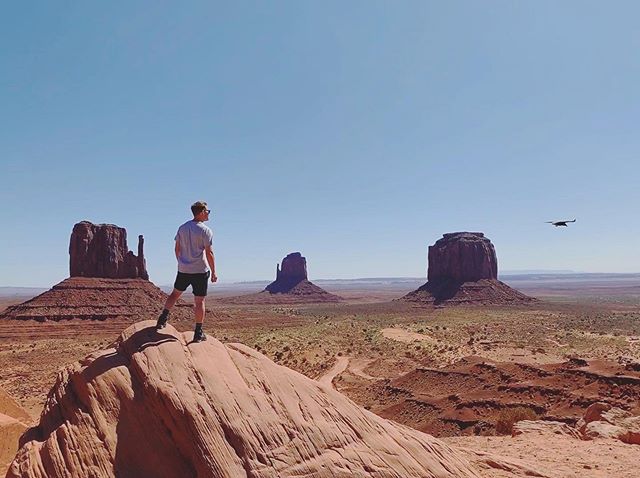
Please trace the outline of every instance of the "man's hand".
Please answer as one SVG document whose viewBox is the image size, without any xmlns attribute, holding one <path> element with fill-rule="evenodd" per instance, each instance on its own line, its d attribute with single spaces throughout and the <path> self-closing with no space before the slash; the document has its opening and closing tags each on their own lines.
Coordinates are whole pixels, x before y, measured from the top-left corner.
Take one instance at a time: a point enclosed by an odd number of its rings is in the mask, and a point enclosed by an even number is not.
<svg viewBox="0 0 640 478">
<path fill-rule="evenodd" d="M 217 278 L 218 279 L 215 273 L 213 272 L 212 271 L 211 278 L 211 282 L 213 283 L 217 282 Z"/>
</svg>

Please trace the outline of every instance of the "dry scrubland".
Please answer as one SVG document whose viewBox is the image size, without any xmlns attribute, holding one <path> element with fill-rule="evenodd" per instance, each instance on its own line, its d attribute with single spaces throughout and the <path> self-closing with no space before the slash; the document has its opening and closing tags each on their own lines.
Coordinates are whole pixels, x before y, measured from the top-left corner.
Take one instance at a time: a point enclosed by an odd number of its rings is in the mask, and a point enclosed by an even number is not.
<svg viewBox="0 0 640 478">
<path fill-rule="evenodd" d="M 220 291 L 209 297 L 205 331 L 224 342 L 240 342 L 261 352 L 276 362 L 310 377 L 326 381 L 361 405 L 377 413 L 440 436 L 479 435 L 484 436 L 451 438 L 456 445 L 476 448 L 511 450 L 512 457 L 539 453 L 541 460 L 554 460 L 557 454 L 541 445 L 532 452 L 530 441 L 519 446 L 517 440 L 498 436 L 505 427 L 496 427 L 498 420 L 513 420 L 513 408 L 507 407 L 485 415 L 485 422 L 468 427 L 464 425 L 438 427 L 420 420 L 420 410 L 410 410 L 388 394 L 395 380 L 408 380 L 402 374 L 459 366 L 463 357 L 478 356 L 483 360 L 507 364 L 525 363 L 537 367 L 573 359 L 604 359 L 631 373 L 640 361 L 640 293 L 637 286 L 612 282 L 605 287 L 579 284 L 550 287 L 530 283 L 524 292 L 544 299 L 534 305 L 511 307 L 425 307 L 389 300 L 402 295 L 402 291 L 378 289 L 360 290 L 328 289 L 348 299 L 336 304 L 272 305 L 224 305 L 219 302 Z M 0 386 L 16 399 L 36 420 L 59 368 L 84 357 L 94 350 L 106 348 L 126 326 L 125 322 L 98 321 L 86 322 L 73 320 L 60 322 L 0 322 Z M 611 445 L 618 458 L 607 465 L 588 462 L 593 453 L 575 448 L 576 456 L 582 457 L 583 476 L 605 476 L 609 473 L 623 474 L 625 456 L 632 456 L 637 447 L 617 443 Z M 639 414 L 637 394 L 613 386 L 598 390 L 626 403 L 628 408 Z M 26 299 L 15 297 L 0 301 L 0 309 Z M 532 407 L 524 412 L 524 416 L 542 418 L 543 412 Z M 460 404 L 467 398 L 463 389 L 449 395 Z M 191 321 L 173 323 L 179 331 L 192 330 Z M 147 319 L 154 319 L 159 311 L 151 310 Z M 409 387 L 417 401 L 421 392 Z M 612 469 L 614 463 L 623 463 L 621 470 Z"/>
</svg>

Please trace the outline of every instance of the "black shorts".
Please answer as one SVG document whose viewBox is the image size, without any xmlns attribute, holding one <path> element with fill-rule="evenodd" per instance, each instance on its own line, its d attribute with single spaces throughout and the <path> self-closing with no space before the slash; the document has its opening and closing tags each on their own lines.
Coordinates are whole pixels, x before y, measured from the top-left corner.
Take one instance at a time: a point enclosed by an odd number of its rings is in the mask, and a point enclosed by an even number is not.
<svg viewBox="0 0 640 478">
<path fill-rule="evenodd" d="M 205 297 L 207 294 L 208 281 L 210 276 L 210 272 L 200 273 L 186 273 L 178 272 L 176 278 L 174 285 L 174 288 L 182 292 L 186 290 L 189 285 L 192 285 L 193 296 Z"/>
</svg>

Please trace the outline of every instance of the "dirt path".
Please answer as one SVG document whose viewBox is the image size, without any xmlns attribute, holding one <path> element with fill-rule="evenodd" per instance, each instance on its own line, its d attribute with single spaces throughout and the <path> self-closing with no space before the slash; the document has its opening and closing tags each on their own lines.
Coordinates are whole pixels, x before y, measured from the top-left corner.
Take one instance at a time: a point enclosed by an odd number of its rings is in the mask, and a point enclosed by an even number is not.
<svg viewBox="0 0 640 478">
<path fill-rule="evenodd" d="M 345 371 L 349 363 L 349 357 L 343 356 L 337 357 L 336 362 L 331 369 L 317 379 L 318 382 L 324 385 L 328 385 L 334 388 L 332 382 L 335 377 L 341 373 Z"/>
<path fill-rule="evenodd" d="M 352 358 L 349 360 L 348 371 L 359 377 L 369 380 L 378 380 L 382 377 L 375 377 L 368 374 L 363 370 L 376 360 L 374 359 L 362 359 Z"/>
</svg>

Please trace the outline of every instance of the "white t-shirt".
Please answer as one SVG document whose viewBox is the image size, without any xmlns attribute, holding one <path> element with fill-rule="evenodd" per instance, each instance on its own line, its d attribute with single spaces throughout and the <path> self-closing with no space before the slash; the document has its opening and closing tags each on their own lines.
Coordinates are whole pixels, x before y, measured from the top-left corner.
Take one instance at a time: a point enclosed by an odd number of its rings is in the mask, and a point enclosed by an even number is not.
<svg viewBox="0 0 640 478">
<path fill-rule="evenodd" d="M 184 273 L 205 273 L 210 270 L 206 262 L 204 252 L 207 245 L 212 247 L 213 231 L 202 222 L 190 220 L 180 226 L 175 237 L 179 244 L 178 271 Z"/>
</svg>

